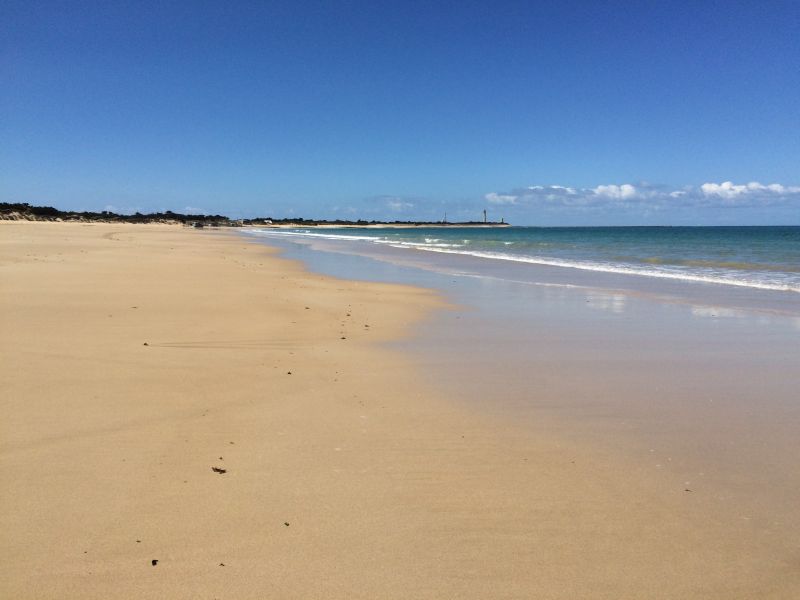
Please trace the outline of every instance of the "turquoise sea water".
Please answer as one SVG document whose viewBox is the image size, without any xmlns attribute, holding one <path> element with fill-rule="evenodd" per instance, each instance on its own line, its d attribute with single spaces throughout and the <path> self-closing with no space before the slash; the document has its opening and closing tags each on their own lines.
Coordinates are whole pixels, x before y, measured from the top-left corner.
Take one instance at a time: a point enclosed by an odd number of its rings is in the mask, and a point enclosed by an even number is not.
<svg viewBox="0 0 800 600">
<path fill-rule="evenodd" d="M 372 244 L 409 251 L 472 256 L 483 261 L 487 270 L 500 261 L 664 279 L 800 293 L 800 226 L 776 227 L 574 227 L 442 228 L 388 229 L 368 228 L 317 229 L 313 228 L 252 230 L 256 235 L 274 238 L 336 240 L 368 245 Z"/>
</svg>

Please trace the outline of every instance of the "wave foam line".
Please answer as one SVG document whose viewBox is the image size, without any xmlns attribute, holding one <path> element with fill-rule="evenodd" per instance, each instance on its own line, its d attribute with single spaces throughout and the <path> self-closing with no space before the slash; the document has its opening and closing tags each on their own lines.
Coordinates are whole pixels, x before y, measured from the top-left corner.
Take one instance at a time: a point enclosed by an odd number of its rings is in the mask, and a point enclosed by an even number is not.
<svg viewBox="0 0 800 600">
<path fill-rule="evenodd" d="M 596 263 L 563 260 L 540 257 L 467 250 L 455 250 L 422 243 L 406 242 L 371 236 L 339 235 L 306 231 L 280 231 L 244 230 L 248 232 L 266 236 L 273 235 L 282 236 L 315 237 L 334 240 L 365 241 L 380 244 L 385 244 L 400 249 L 413 250 L 470 256 L 480 258 L 584 270 L 588 271 L 640 276 L 663 279 L 669 279 L 777 291 L 800 293 L 800 287 L 788 285 L 727 278 L 715 276 L 670 272 Z"/>
<path fill-rule="evenodd" d="M 458 251 L 429 247 L 416 249 L 432 252 L 466 255 L 489 259 L 568 268 L 598 272 L 602 272 L 629 275 L 636 275 L 664 279 L 672 279 L 704 283 L 710 283 L 777 291 L 786 291 L 800 293 L 800 287 L 743 280 L 731 279 L 722 277 L 639 269 L 634 267 L 627 267 L 569 261 L 537 257 L 527 257 L 516 255 L 509 255 L 475 251 Z"/>
</svg>

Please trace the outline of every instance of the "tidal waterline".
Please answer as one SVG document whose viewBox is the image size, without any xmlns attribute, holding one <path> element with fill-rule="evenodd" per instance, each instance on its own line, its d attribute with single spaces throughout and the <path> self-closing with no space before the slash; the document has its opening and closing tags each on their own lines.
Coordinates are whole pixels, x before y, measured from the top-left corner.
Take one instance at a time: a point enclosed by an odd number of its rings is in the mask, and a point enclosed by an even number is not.
<svg viewBox="0 0 800 600">
<path fill-rule="evenodd" d="M 268 236 L 268 244 L 282 248 L 286 256 L 302 260 L 312 270 L 345 278 L 411 284 L 440 290 L 456 307 L 427 319 L 401 347 L 414 357 L 422 377 L 488 418 L 504 420 L 535 435 L 556 433 L 565 440 L 565 453 L 591 453 L 665 494 L 693 494 L 694 509 L 711 519 L 723 520 L 733 536 L 745 536 L 774 550 L 769 559 L 781 561 L 799 552 L 800 514 L 795 502 L 800 492 L 800 473 L 796 468 L 800 445 L 800 311 L 794 293 L 692 282 L 655 280 L 615 273 L 590 273 L 550 266 L 491 263 L 490 269 L 477 257 L 421 253 L 342 240 Z"/>
<path fill-rule="evenodd" d="M 489 270 L 499 269 L 499 262 L 558 267 L 601 273 L 613 273 L 655 279 L 711 283 L 728 286 L 800 293 L 800 227 L 551 227 L 389 227 L 344 228 L 316 227 L 260 231 L 264 235 L 353 242 L 401 249 L 480 258 Z"/>
</svg>

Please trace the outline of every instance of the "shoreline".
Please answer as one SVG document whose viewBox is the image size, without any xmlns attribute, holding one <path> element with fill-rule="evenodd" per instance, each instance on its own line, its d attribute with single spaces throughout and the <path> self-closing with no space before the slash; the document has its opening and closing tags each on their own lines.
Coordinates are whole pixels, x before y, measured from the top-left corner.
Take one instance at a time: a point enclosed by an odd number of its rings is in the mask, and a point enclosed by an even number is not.
<svg viewBox="0 0 800 600">
<path fill-rule="evenodd" d="M 300 228 L 323 229 L 437 229 L 460 228 L 484 229 L 513 227 L 508 223 L 428 223 L 424 222 L 414 223 L 374 223 L 352 224 L 291 222 L 293 223 L 267 224 L 247 224 L 242 227 L 260 229 L 296 229 Z"/>
<path fill-rule="evenodd" d="M 424 289 L 323 277 L 239 237 L 167 226 L 0 224 L 2 284 L 3 346 L 4 411 L 2 465 L 13 477 L 0 493 L 5 538 L 0 589 L 15 598 L 214 597 L 439 598 L 443 597 L 660 598 L 788 598 L 800 585 L 797 572 L 751 547 L 753 537 L 729 537 L 682 493 L 664 497 L 605 456 L 556 432 L 532 434 L 444 396 L 421 381 L 413 359 L 386 344 L 408 336 L 446 302 Z"/>
<path fill-rule="evenodd" d="M 615 292 L 668 299 L 677 302 L 707 304 L 733 310 L 741 309 L 783 314 L 800 318 L 800 305 L 797 301 L 797 288 L 770 286 L 683 274 L 650 273 L 628 268 L 610 268 L 606 265 L 598 265 L 550 260 L 526 260 L 513 256 L 485 256 L 479 252 L 431 248 L 419 248 L 398 242 L 396 247 L 391 240 L 378 243 L 372 240 L 320 234 L 275 233 L 271 236 L 261 231 L 244 228 L 239 233 L 281 247 L 299 244 L 307 245 L 311 250 L 334 254 L 360 256 L 386 263 L 439 273 L 449 272 L 489 280 L 502 280 L 519 284 L 562 286 L 566 288 L 595 288 Z"/>
</svg>

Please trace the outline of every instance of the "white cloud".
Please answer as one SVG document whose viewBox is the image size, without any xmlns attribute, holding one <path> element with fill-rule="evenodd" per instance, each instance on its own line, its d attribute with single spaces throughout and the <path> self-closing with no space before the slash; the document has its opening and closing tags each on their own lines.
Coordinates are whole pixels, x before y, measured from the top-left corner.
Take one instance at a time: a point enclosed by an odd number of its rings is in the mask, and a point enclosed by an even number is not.
<svg viewBox="0 0 800 600">
<path fill-rule="evenodd" d="M 592 190 L 596 195 L 616 199 L 625 200 L 633 198 L 637 196 L 637 191 L 636 187 L 630 184 L 612 185 L 600 185 Z"/>
<path fill-rule="evenodd" d="M 705 196 L 715 196 L 727 199 L 734 199 L 745 195 L 764 194 L 795 194 L 800 193 L 800 187 L 786 186 L 776 183 L 765 185 L 755 181 L 744 184 L 735 184 L 729 180 L 721 183 L 705 183 L 700 186 L 700 189 Z"/>
<path fill-rule="evenodd" d="M 484 196 L 487 201 L 492 204 L 516 204 L 519 197 L 515 195 L 509 194 L 498 194 L 493 192 L 487 194 Z"/>
<path fill-rule="evenodd" d="M 564 190 L 567 194 L 571 195 L 575 195 L 578 193 L 577 192 L 574 188 L 565 186 L 555 185 L 551 185 L 553 186 L 548 186 L 553 190 Z"/>
<path fill-rule="evenodd" d="M 714 183 L 705 183 L 700 186 L 702 193 L 707 196 L 717 196 L 725 198 L 733 198 L 748 191 L 747 185 L 734 185 L 732 182 L 728 181 L 720 184 Z"/>
<path fill-rule="evenodd" d="M 761 209 L 773 207 L 787 209 L 800 208 L 800 186 L 792 186 L 776 183 L 766 185 L 756 182 L 737 184 L 728 181 L 721 183 L 706 183 L 699 186 L 684 186 L 679 188 L 643 183 L 607 184 L 584 188 L 576 188 L 560 185 L 535 185 L 504 191 L 491 192 L 484 195 L 484 199 L 493 205 L 507 205 L 515 210 L 533 210 L 570 212 L 582 214 L 593 211 L 624 211 L 630 214 L 647 215 L 675 211 L 746 208 Z"/>
</svg>

